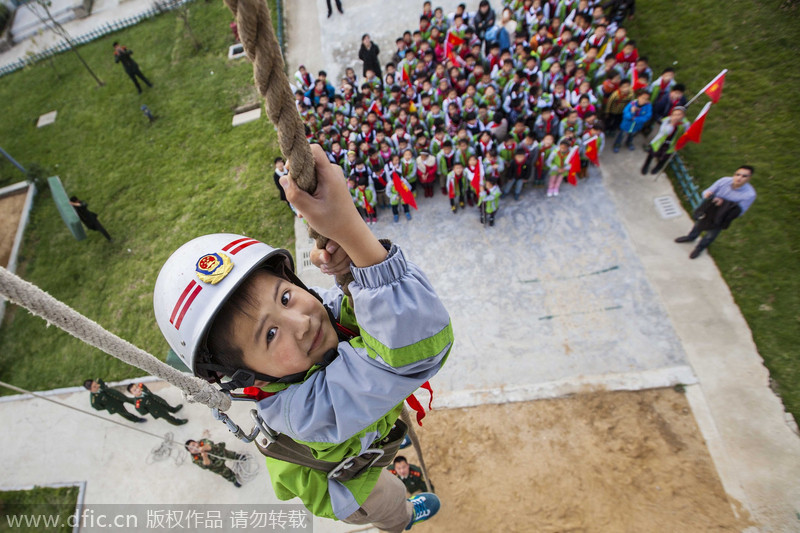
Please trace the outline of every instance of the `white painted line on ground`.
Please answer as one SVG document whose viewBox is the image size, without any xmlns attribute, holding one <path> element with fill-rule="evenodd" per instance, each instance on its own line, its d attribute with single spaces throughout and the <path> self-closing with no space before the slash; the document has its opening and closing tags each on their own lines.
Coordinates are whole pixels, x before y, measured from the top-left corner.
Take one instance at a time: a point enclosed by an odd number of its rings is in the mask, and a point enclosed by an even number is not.
<svg viewBox="0 0 800 533">
<path fill-rule="evenodd" d="M 515 386 L 504 388 L 455 391 L 434 396 L 435 408 L 459 408 L 490 404 L 496 404 L 558 398 L 578 393 L 585 393 L 595 391 L 630 391 L 668 387 L 680 384 L 688 385 L 697 383 L 697 379 L 689 366 L 674 367 L 638 372 L 572 377 L 550 382 Z"/>
</svg>

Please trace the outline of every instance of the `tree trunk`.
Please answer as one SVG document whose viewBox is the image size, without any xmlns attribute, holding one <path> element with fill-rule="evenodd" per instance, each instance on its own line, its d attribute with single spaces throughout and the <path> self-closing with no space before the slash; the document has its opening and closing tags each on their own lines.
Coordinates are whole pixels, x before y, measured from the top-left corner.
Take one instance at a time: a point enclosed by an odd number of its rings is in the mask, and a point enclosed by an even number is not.
<svg viewBox="0 0 800 533">
<path fill-rule="evenodd" d="M 66 42 L 71 50 L 75 53 L 85 68 L 97 83 L 99 87 L 106 85 L 94 72 L 77 50 L 69 33 L 52 15 L 49 9 L 50 0 L 35 0 L 35 4 L 42 8 L 45 14 L 44 16 L 36 9 L 31 9 L 41 22 L 47 26 L 49 23 L 52 30 L 62 37 Z"/>
</svg>

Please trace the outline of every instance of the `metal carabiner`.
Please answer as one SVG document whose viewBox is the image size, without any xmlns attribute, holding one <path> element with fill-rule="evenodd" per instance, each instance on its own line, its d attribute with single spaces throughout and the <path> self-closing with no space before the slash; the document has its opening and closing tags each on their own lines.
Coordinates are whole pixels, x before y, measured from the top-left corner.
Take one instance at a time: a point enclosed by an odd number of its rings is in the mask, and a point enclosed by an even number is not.
<svg viewBox="0 0 800 533">
<path fill-rule="evenodd" d="M 260 416 L 260 415 L 256 409 L 252 409 L 250 412 L 251 417 L 255 424 L 255 428 L 259 430 L 264 436 L 269 443 L 277 442 L 276 441 L 279 435 L 280 434 L 268 426 Z"/>
<path fill-rule="evenodd" d="M 243 431 L 241 427 L 231 420 L 229 416 L 225 413 L 216 408 L 212 408 L 212 413 L 215 418 L 225 423 L 231 433 L 233 433 L 235 437 L 247 443 L 250 443 L 254 441 L 258 435 L 260 429 L 257 425 L 248 435 Z"/>
</svg>

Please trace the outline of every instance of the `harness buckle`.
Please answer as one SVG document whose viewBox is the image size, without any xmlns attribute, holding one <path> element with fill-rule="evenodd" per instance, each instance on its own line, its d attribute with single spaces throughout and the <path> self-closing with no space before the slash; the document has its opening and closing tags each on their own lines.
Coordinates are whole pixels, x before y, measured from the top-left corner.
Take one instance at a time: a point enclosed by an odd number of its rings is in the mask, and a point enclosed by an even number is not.
<svg viewBox="0 0 800 533">
<path fill-rule="evenodd" d="M 363 472 L 373 466 L 384 454 L 384 450 L 377 448 L 369 448 L 359 455 L 346 458 L 339 463 L 336 467 L 327 474 L 327 479 L 336 479 L 346 470 L 350 468 L 354 465 L 357 458 L 371 454 L 375 456 L 352 476 L 352 478 L 356 478 Z"/>
</svg>

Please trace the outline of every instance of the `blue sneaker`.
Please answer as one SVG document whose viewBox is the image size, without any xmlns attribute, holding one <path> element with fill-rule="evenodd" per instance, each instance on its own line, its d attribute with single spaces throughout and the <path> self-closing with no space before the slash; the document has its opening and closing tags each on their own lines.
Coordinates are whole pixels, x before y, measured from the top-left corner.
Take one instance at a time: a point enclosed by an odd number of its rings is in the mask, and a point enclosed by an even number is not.
<svg viewBox="0 0 800 533">
<path fill-rule="evenodd" d="M 397 223 L 399 220 L 399 215 L 395 214 L 393 217 L 394 222 Z"/>
<path fill-rule="evenodd" d="M 618 145 L 614 145 L 613 147 L 613 151 L 614 153 L 618 153 L 620 150 L 620 146 Z"/>
<path fill-rule="evenodd" d="M 399 449 L 404 449 L 412 445 L 412 441 L 408 435 L 406 435 L 400 445 Z"/>
<path fill-rule="evenodd" d="M 406 219 L 410 221 L 412 217 L 411 216 L 410 212 L 407 212 L 405 213 Z"/>
<path fill-rule="evenodd" d="M 410 530 L 415 523 L 421 522 L 427 520 L 436 514 L 440 507 L 440 501 L 435 494 L 424 492 L 408 500 L 413 504 L 413 509 L 414 515 L 405 530 Z"/>
</svg>

